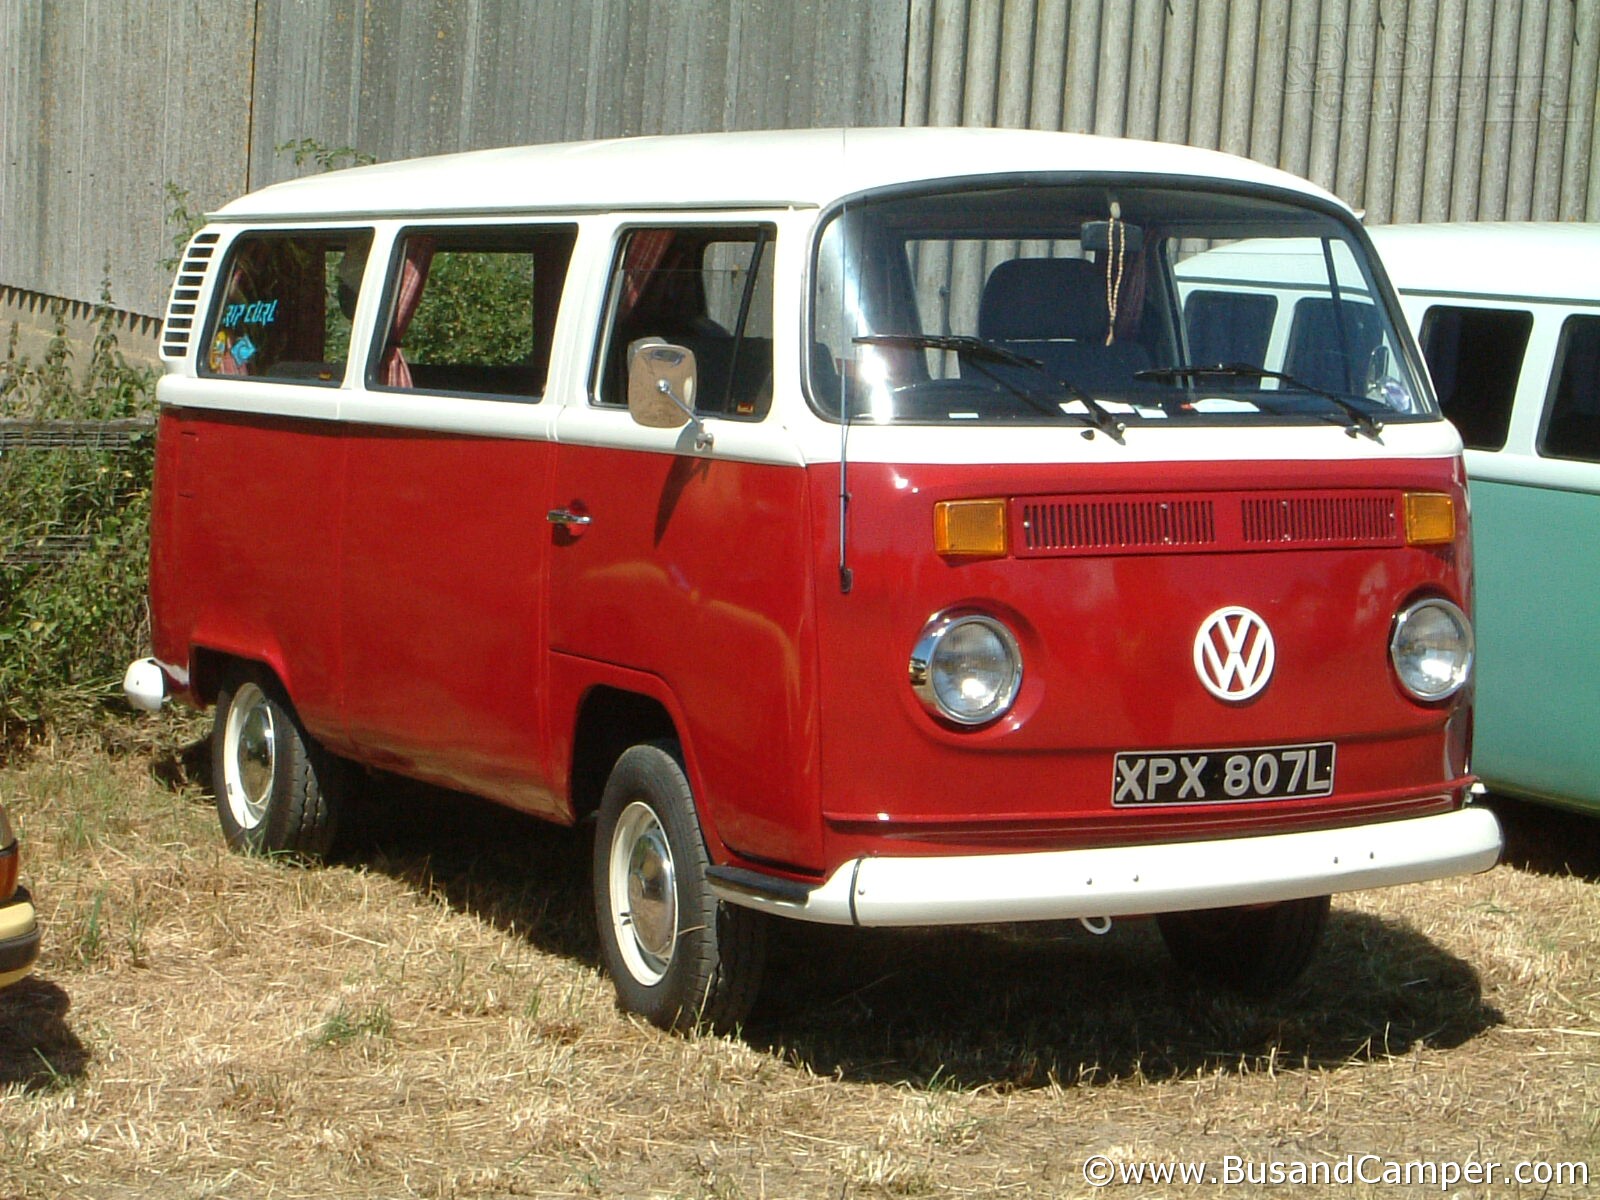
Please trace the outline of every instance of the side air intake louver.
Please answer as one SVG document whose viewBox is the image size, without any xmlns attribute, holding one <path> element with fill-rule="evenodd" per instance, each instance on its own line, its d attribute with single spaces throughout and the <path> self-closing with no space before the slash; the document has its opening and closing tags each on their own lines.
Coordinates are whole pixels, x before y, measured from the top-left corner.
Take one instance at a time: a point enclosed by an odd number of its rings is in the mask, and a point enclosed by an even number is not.
<svg viewBox="0 0 1600 1200">
<path fill-rule="evenodd" d="M 185 252 L 169 298 L 161 340 L 161 357 L 166 360 L 182 360 L 188 353 L 199 317 L 198 304 L 201 287 L 212 262 L 219 236 L 217 232 L 201 232 L 192 239 Z"/>
</svg>

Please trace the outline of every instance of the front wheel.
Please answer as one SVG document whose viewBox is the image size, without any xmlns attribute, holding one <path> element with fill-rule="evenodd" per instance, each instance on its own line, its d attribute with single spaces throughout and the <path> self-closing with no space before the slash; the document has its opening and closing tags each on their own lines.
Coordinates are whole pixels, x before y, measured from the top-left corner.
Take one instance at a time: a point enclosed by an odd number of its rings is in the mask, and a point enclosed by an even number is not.
<svg viewBox="0 0 1600 1200">
<path fill-rule="evenodd" d="M 315 858 L 326 855 L 334 843 L 344 790 L 344 764 L 324 750 L 307 734 L 274 680 L 250 671 L 233 676 L 220 691 L 212 737 L 213 784 L 220 822 L 228 845 L 237 850 L 259 854 L 285 853 Z"/>
<path fill-rule="evenodd" d="M 613 980 L 621 1006 L 670 1031 L 701 1027 L 727 1032 L 747 1015 L 758 989 L 765 958 L 766 924 L 761 914 L 717 901 L 705 877 L 709 864 L 688 782 L 671 743 L 649 743 L 633 746 L 619 758 L 608 780 L 600 807 L 594 851 L 594 893 L 602 959 Z"/>
<path fill-rule="evenodd" d="M 1265 905 L 1161 914 L 1157 920 L 1162 938 L 1176 963 L 1191 975 L 1247 994 L 1264 995 L 1289 985 L 1306 969 L 1318 946 L 1330 907 L 1330 896 L 1319 896 Z"/>
</svg>

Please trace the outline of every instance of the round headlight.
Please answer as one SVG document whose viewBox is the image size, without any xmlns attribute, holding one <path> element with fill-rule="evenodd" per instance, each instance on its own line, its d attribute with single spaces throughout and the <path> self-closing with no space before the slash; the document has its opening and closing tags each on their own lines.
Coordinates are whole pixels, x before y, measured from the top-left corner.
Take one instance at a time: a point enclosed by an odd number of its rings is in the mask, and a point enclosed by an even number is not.
<svg viewBox="0 0 1600 1200">
<path fill-rule="evenodd" d="M 1390 642 L 1390 655 L 1398 677 L 1405 690 L 1416 699 L 1430 702 L 1446 699 L 1461 689 L 1470 677 L 1474 656 L 1474 638 L 1470 623 L 1461 609 L 1448 601 L 1429 597 L 1412 604 L 1397 614 Z"/>
<path fill-rule="evenodd" d="M 1015 637 L 1001 622 L 987 616 L 941 614 L 929 622 L 917 641 L 910 662 L 910 680 L 914 691 L 928 710 L 958 724 L 973 726 L 987 723 L 1005 714 L 1015 701 L 1022 678 L 1021 654 Z"/>
</svg>

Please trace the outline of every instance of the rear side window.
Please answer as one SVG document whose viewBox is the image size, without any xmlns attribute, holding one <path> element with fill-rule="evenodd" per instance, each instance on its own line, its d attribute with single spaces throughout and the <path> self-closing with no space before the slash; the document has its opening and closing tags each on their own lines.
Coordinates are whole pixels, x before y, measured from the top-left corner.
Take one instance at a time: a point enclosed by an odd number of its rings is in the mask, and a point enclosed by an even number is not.
<svg viewBox="0 0 1600 1200">
<path fill-rule="evenodd" d="M 696 362 L 695 408 L 702 414 L 759 420 L 770 408 L 772 379 L 773 229 L 768 226 L 736 227 L 687 226 L 674 228 L 642 228 L 626 231 L 613 271 L 606 342 L 595 398 L 601 405 L 627 405 L 627 349 L 641 338 L 658 338 L 693 350 Z"/>
<path fill-rule="evenodd" d="M 247 378 L 335 386 L 341 382 L 349 352 L 351 323 L 372 238 L 370 230 L 330 231 L 245 233 L 232 244 L 218 297 L 209 320 L 199 366 L 200 375 L 221 378 Z"/>
<path fill-rule="evenodd" d="M 1564 323 L 1555 375 L 1555 383 L 1540 444 L 1541 453 L 1549 457 L 1600 462 L 1600 317 L 1571 317 Z"/>
<path fill-rule="evenodd" d="M 1504 448 L 1533 317 L 1528 311 L 1433 305 L 1424 316 L 1420 341 L 1445 415 L 1459 430 L 1467 448 L 1494 451 Z"/>
<path fill-rule="evenodd" d="M 575 225 L 408 230 L 398 239 L 390 273 L 383 336 L 378 338 L 369 370 L 368 385 L 381 390 L 409 390 L 513 399 L 534 399 L 542 394 L 547 379 L 554 327 L 576 233 Z"/>
</svg>

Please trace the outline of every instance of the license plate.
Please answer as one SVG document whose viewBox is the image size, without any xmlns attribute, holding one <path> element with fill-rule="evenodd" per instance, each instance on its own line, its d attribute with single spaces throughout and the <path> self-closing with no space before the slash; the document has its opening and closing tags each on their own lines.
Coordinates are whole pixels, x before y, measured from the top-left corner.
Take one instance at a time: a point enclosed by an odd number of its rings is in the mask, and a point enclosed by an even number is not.
<svg viewBox="0 0 1600 1200">
<path fill-rule="evenodd" d="M 1233 802 L 1303 798 L 1329 795 L 1333 792 L 1335 745 L 1332 741 L 1285 746 L 1172 752 L 1124 752 L 1116 754 L 1112 804 L 1125 807 L 1173 804 Z"/>
</svg>

